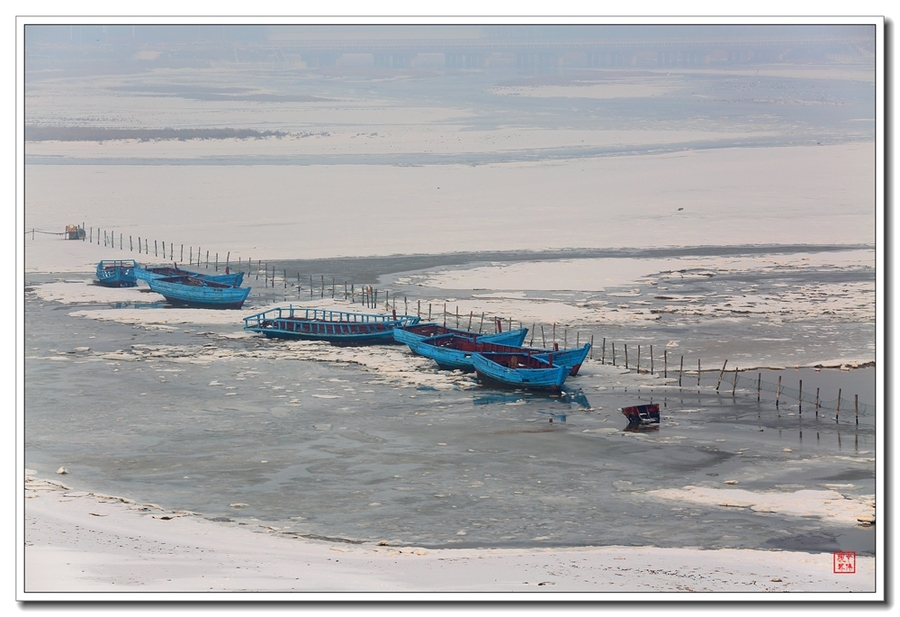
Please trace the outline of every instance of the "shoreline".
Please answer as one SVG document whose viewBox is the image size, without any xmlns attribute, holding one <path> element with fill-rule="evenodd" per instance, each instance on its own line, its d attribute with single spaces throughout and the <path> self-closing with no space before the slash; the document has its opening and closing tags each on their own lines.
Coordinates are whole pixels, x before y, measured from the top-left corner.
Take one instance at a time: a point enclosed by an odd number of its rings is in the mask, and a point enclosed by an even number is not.
<svg viewBox="0 0 900 617">
<path fill-rule="evenodd" d="M 538 593 L 549 593 L 548 599 L 606 600 L 647 599 L 677 598 L 686 592 L 703 593 L 706 599 L 732 599 L 745 594 L 803 592 L 797 600 L 836 599 L 850 591 L 854 600 L 876 596 L 876 557 L 856 556 L 856 575 L 833 574 L 832 554 L 738 549 L 713 550 L 610 546 L 543 549 L 431 549 L 376 544 L 352 545 L 278 536 L 264 531 L 217 523 L 186 511 L 168 511 L 153 504 L 139 504 L 129 499 L 77 490 L 62 482 L 37 478 L 28 472 L 24 481 L 23 574 L 20 580 L 19 600 L 83 599 L 86 592 L 99 594 L 98 599 L 134 599 L 136 594 L 173 594 L 172 600 L 216 600 L 221 592 L 234 601 L 241 592 L 271 600 L 499 599 L 506 600 L 534 599 Z"/>
</svg>

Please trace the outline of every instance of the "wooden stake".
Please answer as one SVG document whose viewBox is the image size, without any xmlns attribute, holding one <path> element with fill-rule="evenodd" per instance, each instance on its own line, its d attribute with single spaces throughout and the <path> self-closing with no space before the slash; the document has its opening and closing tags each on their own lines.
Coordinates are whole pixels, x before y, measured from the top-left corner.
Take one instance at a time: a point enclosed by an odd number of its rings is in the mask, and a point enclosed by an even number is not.
<svg viewBox="0 0 900 617">
<path fill-rule="evenodd" d="M 841 389 L 839 389 L 839 390 L 836 409 L 836 414 L 835 418 L 837 424 L 839 415 L 841 398 Z"/>
<path fill-rule="evenodd" d="M 624 344 L 625 366 L 626 370 L 629 370 L 628 349 L 627 344 Z"/>
<path fill-rule="evenodd" d="M 700 386 L 701 374 L 701 362 L 699 358 L 698 359 L 698 375 L 697 384 L 698 388 Z"/>
<path fill-rule="evenodd" d="M 854 395 L 855 421 L 856 425 L 858 425 L 859 424 L 858 419 L 858 394 Z"/>
<path fill-rule="evenodd" d="M 758 403 L 760 401 L 761 383 L 761 373 L 758 373 L 758 378 L 757 395 L 757 399 Z"/>
<path fill-rule="evenodd" d="M 605 338 L 604 336 L 602 341 L 601 356 L 601 364 L 605 364 Z"/>
<path fill-rule="evenodd" d="M 799 382 L 798 406 L 798 411 L 799 415 L 802 415 L 802 378 Z"/>
<path fill-rule="evenodd" d="M 542 348 L 547 349 L 547 346 L 545 338 L 544 329 L 543 325 L 541 325 L 542 343 Z"/>
<path fill-rule="evenodd" d="M 668 350 L 664 349 L 664 378 L 667 379 L 667 351 Z"/>
<path fill-rule="evenodd" d="M 819 388 L 817 387 L 816 391 L 815 412 L 816 418 L 818 417 L 819 405 Z"/>
<path fill-rule="evenodd" d="M 717 383 L 716 390 L 718 392 L 727 363 L 727 359 L 726 359 L 720 372 Z"/>
<path fill-rule="evenodd" d="M 683 366 L 683 354 L 681 357 L 681 361 L 679 375 L 679 379 L 678 383 L 680 388 L 682 386 Z"/>
<path fill-rule="evenodd" d="M 736 384 L 738 375 L 738 371 L 737 367 L 735 367 L 734 372 L 734 378 L 732 392 L 732 396 L 734 397 L 735 396 Z"/>
<path fill-rule="evenodd" d="M 781 389 L 781 382 L 782 378 L 779 374 L 777 385 L 776 396 L 776 408 L 780 407 L 779 406 Z"/>
<path fill-rule="evenodd" d="M 650 345 L 650 374 L 652 375 L 654 372 L 653 350 L 653 347 L 654 346 Z"/>
</svg>

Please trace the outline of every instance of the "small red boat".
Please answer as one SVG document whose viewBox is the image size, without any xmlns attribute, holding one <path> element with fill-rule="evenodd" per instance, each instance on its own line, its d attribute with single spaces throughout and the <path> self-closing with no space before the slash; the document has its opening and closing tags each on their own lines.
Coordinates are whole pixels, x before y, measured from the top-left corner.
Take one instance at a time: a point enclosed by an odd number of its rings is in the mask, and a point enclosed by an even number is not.
<svg viewBox="0 0 900 617">
<path fill-rule="evenodd" d="M 639 425 L 660 424 L 659 404 L 647 404 L 620 408 L 620 410 L 627 418 L 630 425 Z"/>
</svg>

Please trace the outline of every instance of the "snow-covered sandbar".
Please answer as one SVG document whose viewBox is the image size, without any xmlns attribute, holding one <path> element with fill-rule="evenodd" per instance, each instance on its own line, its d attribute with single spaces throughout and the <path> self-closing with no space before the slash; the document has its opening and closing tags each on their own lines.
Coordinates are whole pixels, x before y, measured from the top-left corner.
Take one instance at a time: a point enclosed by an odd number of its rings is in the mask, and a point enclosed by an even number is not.
<svg viewBox="0 0 900 617">
<path fill-rule="evenodd" d="M 77 490 L 56 479 L 48 481 L 29 476 L 26 483 L 25 550 L 25 598 L 62 600 L 96 592 L 102 600 L 127 599 L 136 592 L 170 593 L 173 599 L 214 599 L 227 591 L 227 599 L 251 598 L 305 600 L 334 599 L 466 599 L 507 599 L 606 600 L 679 598 L 699 592 L 706 599 L 760 598 L 767 593 L 795 593 L 798 600 L 828 599 L 861 598 L 874 593 L 875 557 L 856 556 L 856 574 L 834 574 L 832 554 L 778 551 L 677 549 L 613 546 L 541 550 L 509 549 L 427 549 L 404 546 L 340 544 L 287 536 L 261 526 L 253 528 L 206 520 L 188 511 L 167 511 L 152 504 L 140 504 L 124 498 Z"/>
</svg>

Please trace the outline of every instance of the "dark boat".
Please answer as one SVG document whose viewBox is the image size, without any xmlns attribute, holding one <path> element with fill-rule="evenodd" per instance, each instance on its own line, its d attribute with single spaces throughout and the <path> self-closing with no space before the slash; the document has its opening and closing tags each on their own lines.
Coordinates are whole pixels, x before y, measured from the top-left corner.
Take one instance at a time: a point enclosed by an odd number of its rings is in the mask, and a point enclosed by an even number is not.
<svg viewBox="0 0 900 617">
<path fill-rule="evenodd" d="M 484 352 L 473 354 L 472 361 L 479 381 L 489 385 L 544 391 L 555 393 L 560 392 L 569 371 L 564 367 L 553 364 L 552 359 L 548 361 L 525 353 L 510 353 Z"/>
<path fill-rule="evenodd" d="M 659 404 L 646 404 L 621 408 L 619 409 L 627 418 L 630 426 L 635 425 L 639 425 L 660 424 L 660 419 Z"/>
<path fill-rule="evenodd" d="M 159 266 L 147 267 L 137 264 L 135 268 L 135 274 L 137 278 L 148 282 L 154 279 L 178 276 L 189 276 L 200 279 L 213 281 L 219 283 L 228 284 L 235 287 L 240 287 L 243 280 L 244 273 L 242 272 L 219 274 L 207 274 L 181 269 L 176 264 L 173 266 Z"/>
<path fill-rule="evenodd" d="M 103 286 L 112 287 L 133 287 L 137 285 L 137 281 L 135 273 L 135 269 L 137 265 L 134 260 L 101 260 L 98 264 L 96 270 L 97 282 Z"/>
<path fill-rule="evenodd" d="M 336 345 L 361 345 L 387 343 L 394 343 L 394 328 L 402 326 L 413 325 L 419 321 L 419 317 L 404 315 L 398 316 L 394 313 L 390 315 L 366 314 L 289 306 L 288 308 L 275 308 L 244 318 L 244 330 L 261 333 L 267 337 L 293 339 L 326 341 Z"/>
<path fill-rule="evenodd" d="M 147 281 L 152 291 L 162 294 L 171 305 L 199 308 L 228 309 L 240 309 L 250 292 L 250 287 L 243 288 L 189 276 L 175 276 L 152 279 Z"/>
<path fill-rule="evenodd" d="M 488 352 L 509 353 L 525 353 L 546 360 L 552 355 L 554 364 L 566 367 L 570 376 L 576 376 L 590 349 L 590 343 L 580 348 L 562 351 L 504 345 L 486 341 L 482 339 L 476 340 L 452 333 L 432 337 L 410 344 L 410 348 L 416 353 L 434 360 L 442 369 L 453 370 L 473 371 L 472 357 L 474 353 Z"/>
</svg>

